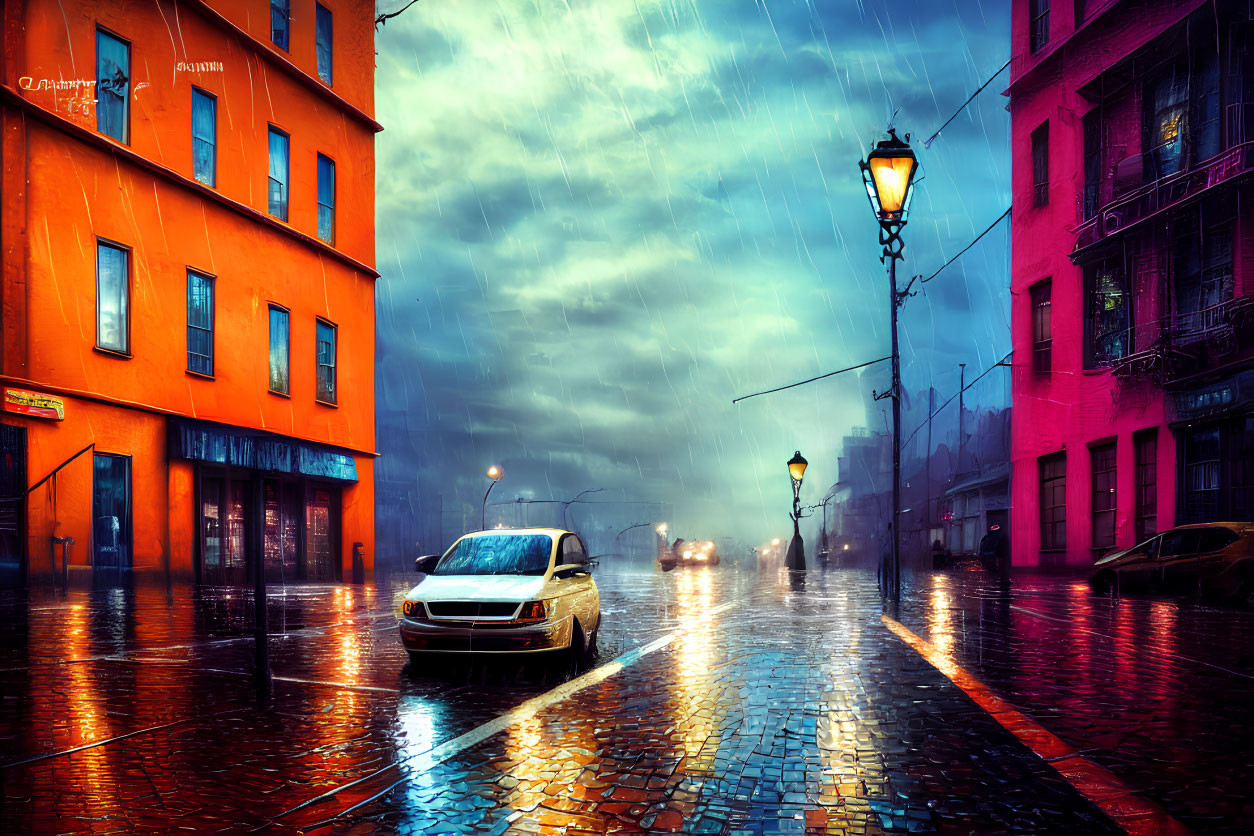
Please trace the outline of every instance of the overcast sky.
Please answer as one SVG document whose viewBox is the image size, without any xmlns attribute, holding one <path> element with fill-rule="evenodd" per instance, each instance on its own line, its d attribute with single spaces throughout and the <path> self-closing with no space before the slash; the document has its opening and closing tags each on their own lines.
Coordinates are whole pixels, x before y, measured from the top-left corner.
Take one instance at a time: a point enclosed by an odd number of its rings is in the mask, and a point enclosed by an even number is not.
<svg viewBox="0 0 1254 836">
<path fill-rule="evenodd" d="M 377 35 L 378 189 L 378 374 L 381 478 L 418 486 L 426 502 L 441 493 L 448 536 L 477 514 L 490 463 L 508 473 L 492 498 L 568 498 L 584 488 L 607 488 L 602 497 L 670 502 L 675 530 L 756 541 L 786 527 L 790 492 L 785 463 L 797 448 L 811 461 L 805 497 L 817 501 L 835 480 L 840 438 L 856 425 L 883 428 L 882 401 L 868 408 L 869 391 L 886 387 L 887 365 L 732 405 L 733 398 L 888 354 L 887 288 L 857 164 L 894 116 L 899 133 L 911 132 L 922 165 L 900 274 L 931 273 L 1009 206 L 1008 121 L 1000 78 L 926 150 L 920 143 L 1008 58 L 1009 3 L 892 0 L 500 1 L 424 0 L 384 26 Z M 1009 350 L 1008 227 L 1003 223 L 903 310 L 903 371 L 906 390 L 956 392 L 959 361 L 973 376 Z"/>
</svg>

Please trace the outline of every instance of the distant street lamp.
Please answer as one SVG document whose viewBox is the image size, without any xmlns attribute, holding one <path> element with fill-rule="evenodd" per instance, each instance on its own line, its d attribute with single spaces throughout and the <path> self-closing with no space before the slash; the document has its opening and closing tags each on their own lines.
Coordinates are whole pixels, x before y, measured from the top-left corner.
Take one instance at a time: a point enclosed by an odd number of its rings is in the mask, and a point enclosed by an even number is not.
<svg viewBox="0 0 1254 836">
<path fill-rule="evenodd" d="M 491 465 L 487 471 L 487 475 L 491 482 L 484 496 L 481 511 L 481 530 L 486 529 L 486 506 L 487 498 L 497 482 L 504 476 L 504 472 L 502 468 L 496 465 Z"/>
<path fill-rule="evenodd" d="M 898 600 L 900 593 L 900 565 L 898 520 L 900 511 L 900 363 L 898 343 L 898 312 L 913 283 L 913 278 L 903 292 L 898 290 L 895 275 L 895 262 L 902 258 L 904 243 L 899 234 L 906 223 L 917 160 L 908 143 L 897 138 L 894 129 L 889 129 L 889 139 L 880 141 L 868 155 L 867 160 L 859 163 L 871 205 L 880 226 L 879 244 L 883 247 L 881 261 L 887 261 L 890 295 L 891 329 L 891 383 L 888 395 L 892 400 L 893 428 L 893 480 L 890 530 L 891 548 L 891 568 L 884 575 L 894 600 Z"/>
<path fill-rule="evenodd" d="M 802 570 L 806 569 L 804 551 L 804 546 L 799 529 L 799 521 L 801 514 L 799 502 L 800 490 L 805 471 L 808 465 L 807 460 L 797 451 L 788 463 L 788 469 L 792 483 L 793 491 L 793 508 L 791 516 L 794 523 L 794 534 L 789 546 L 784 566 L 789 569 Z"/>
</svg>

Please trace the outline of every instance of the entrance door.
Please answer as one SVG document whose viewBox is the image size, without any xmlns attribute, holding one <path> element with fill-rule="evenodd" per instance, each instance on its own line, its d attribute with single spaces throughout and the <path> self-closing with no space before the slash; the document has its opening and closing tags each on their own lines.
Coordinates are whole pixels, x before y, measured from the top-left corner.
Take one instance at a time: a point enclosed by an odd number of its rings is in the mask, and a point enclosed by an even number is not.
<svg viewBox="0 0 1254 836">
<path fill-rule="evenodd" d="M 305 511 L 306 579 L 312 581 L 339 581 L 341 560 L 338 546 L 339 534 L 340 490 L 324 484 L 309 483 L 307 489 Z"/>
<path fill-rule="evenodd" d="M 227 480 L 221 476 L 206 476 L 202 479 L 200 504 L 201 544 L 201 582 L 210 585 L 243 585 L 247 580 L 245 542 L 246 521 L 245 514 L 248 483 L 240 480 L 231 480 L 227 491 Z"/>
<path fill-rule="evenodd" d="M 132 562 L 131 497 L 131 457 L 96 453 L 93 458 L 93 505 L 92 564 L 95 570 L 114 571 L 131 568 Z"/>
<path fill-rule="evenodd" d="M 0 586 L 17 585 L 22 582 L 23 568 L 24 509 L 26 482 L 26 428 L 2 424 L 0 428 Z"/>
<path fill-rule="evenodd" d="M 300 576 L 299 546 L 301 506 L 299 484 L 288 480 L 266 479 L 263 486 L 264 494 L 264 540 L 265 572 L 267 581 L 284 583 L 298 580 Z"/>
</svg>

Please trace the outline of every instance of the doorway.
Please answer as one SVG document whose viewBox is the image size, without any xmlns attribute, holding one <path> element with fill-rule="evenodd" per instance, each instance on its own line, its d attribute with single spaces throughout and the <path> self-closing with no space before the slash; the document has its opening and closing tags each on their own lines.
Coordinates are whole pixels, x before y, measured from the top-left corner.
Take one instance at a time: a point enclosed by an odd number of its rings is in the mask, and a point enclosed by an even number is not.
<svg viewBox="0 0 1254 836">
<path fill-rule="evenodd" d="M 93 500 L 92 565 L 96 571 L 115 572 L 132 568 L 131 476 L 131 456 L 96 453 L 93 457 Z"/>
<path fill-rule="evenodd" d="M 24 571 L 24 512 L 27 477 L 26 468 L 26 451 L 27 439 L 26 428 L 4 424 L 0 424 L 0 586 L 14 586 L 22 584 Z"/>
</svg>

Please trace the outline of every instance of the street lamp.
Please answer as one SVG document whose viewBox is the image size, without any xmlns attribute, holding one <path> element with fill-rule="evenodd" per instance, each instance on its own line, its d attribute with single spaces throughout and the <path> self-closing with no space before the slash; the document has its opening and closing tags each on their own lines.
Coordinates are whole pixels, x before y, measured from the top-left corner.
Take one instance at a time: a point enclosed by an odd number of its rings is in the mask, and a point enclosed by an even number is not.
<svg viewBox="0 0 1254 836">
<path fill-rule="evenodd" d="M 805 471 L 808 463 L 798 450 L 788 462 L 788 469 L 792 483 L 793 491 L 793 508 L 791 516 L 794 523 L 794 532 L 793 539 L 789 546 L 785 562 L 787 569 L 805 570 L 804 546 L 799 529 L 800 510 L 799 501 L 800 490 Z"/>
<path fill-rule="evenodd" d="M 504 475 L 503 468 L 496 465 L 491 465 L 487 471 L 487 475 L 491 482 L 484 496 L 481 511 L 481 530 L 486 529 L 486 504 L 488 496 L 495 485 Z"/>
<path fill-rule="evenodd" d="M 893 480 L 890 530 L 891 548 L 891 568 L 885 575 L 894 600 L 900 599 L 900 564 L 898 519 L 900 511 L 900 362 L 898 342 L 898 312 L 913 283 L 913 278 L 904 291 L 898 291 L 895 275 L 895 263 L 901 258 L 904 247 L 900 234 L 907 220 L 917 160 L 908 143 L 899 140 L 893 129 L 889 129 L 889 139 L 880 141 L 868 155 L 867 160 L 859 163 L 870 202 L 880 227 L 879 242 L 882 248 L 881 262 L 887 261 L 890 296 L 891 328 L 891 383 L 888 395 L 892 400 L 893 428 Z"/>
</svg>

